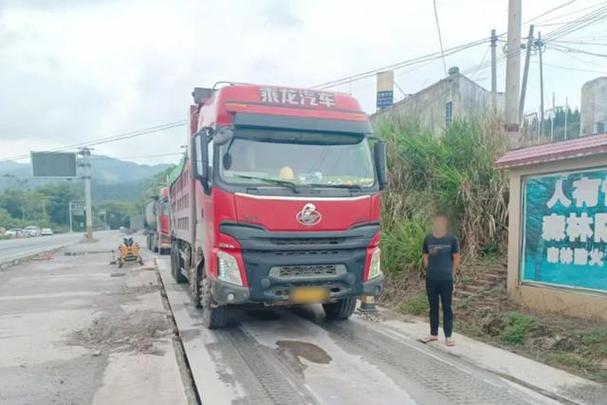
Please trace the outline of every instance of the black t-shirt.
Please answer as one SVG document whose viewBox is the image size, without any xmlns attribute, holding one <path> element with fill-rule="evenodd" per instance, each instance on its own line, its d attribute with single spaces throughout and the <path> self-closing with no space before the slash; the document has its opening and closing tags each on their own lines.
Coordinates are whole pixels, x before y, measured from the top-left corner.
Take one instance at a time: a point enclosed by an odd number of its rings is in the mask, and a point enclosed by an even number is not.
<svg viewBox="0 0 607 405">
<path fill-rule="evenodd" d="M 429 256 L 427 272 L 427 278 L 434 280 L 453 280 L 453 254 L 460 252 L 458 239 L 451 234 L 447 234 L 439 239 L 432 234 L 428 234 L 424 239 L 423 248 L 423 253 Z"/>
</svg>

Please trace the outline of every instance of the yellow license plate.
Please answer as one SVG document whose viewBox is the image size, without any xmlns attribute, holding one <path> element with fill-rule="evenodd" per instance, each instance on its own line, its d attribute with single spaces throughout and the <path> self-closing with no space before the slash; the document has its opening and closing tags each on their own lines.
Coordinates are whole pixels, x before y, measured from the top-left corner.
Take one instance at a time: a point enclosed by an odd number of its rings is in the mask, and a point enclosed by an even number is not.
<svg viewBox="0 0 607 405">
<path fill-rule="evenodd" d="M 298 304 L 314 303 L 318 303 L 325 302 L 328 298 L 329 294 L 328 289 L 320 287 L 301 287 L 292 289 L 290 293 L 290 302 Z"/>
</svg>

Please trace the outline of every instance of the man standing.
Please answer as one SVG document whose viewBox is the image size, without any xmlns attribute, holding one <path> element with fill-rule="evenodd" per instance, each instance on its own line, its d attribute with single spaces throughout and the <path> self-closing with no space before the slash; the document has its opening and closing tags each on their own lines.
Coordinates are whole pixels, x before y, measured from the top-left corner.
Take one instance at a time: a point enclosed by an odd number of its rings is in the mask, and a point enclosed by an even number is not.
<svg viewBox="0 0 607 405">
<path fill-rule="evenodd" d="M 429 306 L 430 326 L 430 335 L 423 339 L 424 344 L 438 339 L 439 317 L 439 298 L 442 304 L 443 314 L 443 326 L 447 346 L 455 346 L 452 338 L 453 322 L 452 300 L 454 273 L 458 269 L 461 259 L 458 239 L 448 232 L 448 220 L 445 214 L 439 213 L 433 217 L 433 231 L 425 237 L 423 245 L 423 259 L 426 270 L 426 288 Z"/>
</svg>

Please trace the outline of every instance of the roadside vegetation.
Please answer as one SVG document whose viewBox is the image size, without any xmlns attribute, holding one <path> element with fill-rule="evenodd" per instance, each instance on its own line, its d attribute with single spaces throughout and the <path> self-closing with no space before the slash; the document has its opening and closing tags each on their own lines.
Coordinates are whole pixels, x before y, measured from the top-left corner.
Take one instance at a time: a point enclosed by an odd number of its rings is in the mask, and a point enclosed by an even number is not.
<svg viewBox="0 0 607 405">
<path fill-rule="evenodd" d="M 378 135 L 387 141 L 390 184 L 383 197 L 382 265 L 387 278 L 386 289 L 380 300 L 384 304 L 402 313 L 418 316 L 427 314 L 427 303 L 424 292 L 424 273 L 421 256 L 421 247 L 433 213 L 437 211 L 446 212 L 451 219 L 453 232 L 461 239 L 464 261 L 461 273 L 456 282 L 456 331 L 491 343 L 602 382 L 607 382 L 607 327 L 596 323 L 550 315 L 531 314 L 508 301 L 505 289 L 505 268 L 507 228 L 508 181 L 507 174 L 494 168 L 494 162 L 507 148 L 500 131 L 501 123 L 492 119 L 470 122 L 453 122 L 442 136 L 434 136 L 410 121 L 394 119 L 380 123 L 377 129 Z M 465 295 L 459 291 L 467 289 L 473 294 Z"/>
<path fill-rule="evenodd" d="M 4 237 L 4 231 L 11 229 L 22 229 L 27 226 L 33 225 L 42 228 L 51 228 L 55 232 L 67 232 L 69 228 L 69 203 L 84 201 L 82 187 L 66 182 L 62 183 L 58 182 L 30 189 L 23 186 L 7 188 L 0 193 L 0 239 Z M 129 215 L 137 213 L 137 205 L 133 202 L 111 201 L 99 201 L 93 206 L 94 220 L 94 226 L 103 227 L 105 223 L 113 229 L 128 225 Z M 84 223 L 83 211 L 74 211 L 72 221 L 74 231 L 82 231 Z M 106 212 L 102 216 L 100 212 Z"/>
</svg>

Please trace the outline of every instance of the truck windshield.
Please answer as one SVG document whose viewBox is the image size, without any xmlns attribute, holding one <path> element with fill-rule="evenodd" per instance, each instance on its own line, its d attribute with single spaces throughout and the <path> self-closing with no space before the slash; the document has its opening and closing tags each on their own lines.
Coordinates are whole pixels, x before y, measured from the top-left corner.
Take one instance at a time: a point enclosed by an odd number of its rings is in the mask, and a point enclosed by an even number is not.
<svg viewBox="0 0 607 405">
<path fill-rule="evenodd" d="M 220 147 L 220 174 L 223 180 L 232 184 L 279 186 L 294 188 L 299 185 L 314 187 L 350 187 L 354 188 L 369 187 L 374 184 L 374 172 L 368 139 L 360 134 L 354 135 L 291 131 L 259 130 L 240 130 L 230 142 Z"/>
<path fill-rule="evenodd" d="M 160 202 L 160 210 L 161 215 L 169 215 L 169 211 L 168 200 L 162 199 Z"/>
</svg>

